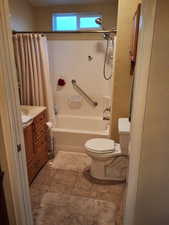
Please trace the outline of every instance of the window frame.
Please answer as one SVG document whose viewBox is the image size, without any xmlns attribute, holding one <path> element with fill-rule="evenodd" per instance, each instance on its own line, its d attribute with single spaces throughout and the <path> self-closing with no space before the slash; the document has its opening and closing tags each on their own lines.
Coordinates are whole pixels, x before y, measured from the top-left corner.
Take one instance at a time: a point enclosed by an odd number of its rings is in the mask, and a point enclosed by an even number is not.
<svg viewBox="0 0 169 225">
<path fill-rule="evenodd" d="M 94 12 L 90 12 L 74 13 L 69 13 L 65 12 L 67 13 L 53 13 L 52 16 L 52 31 L 58 31 L 62 32 L 67 31 L 72 31 L 89 30 L 100 30 L 104 27 L 101 25 L 98 27 L 91 27 L 81 28 L 80 25 L 80 19 L 82 18 L 95 17 L 99 18 L 100 17 L 102 18 L 103 17 L 101 13 Z M 56 19 L 57 16 L 64 16 L 62 17 L 71 16 L 76 16 L 77 20 L 77 29 L 75 30 L 57 30 L 57 26 Z"/>
</svg>

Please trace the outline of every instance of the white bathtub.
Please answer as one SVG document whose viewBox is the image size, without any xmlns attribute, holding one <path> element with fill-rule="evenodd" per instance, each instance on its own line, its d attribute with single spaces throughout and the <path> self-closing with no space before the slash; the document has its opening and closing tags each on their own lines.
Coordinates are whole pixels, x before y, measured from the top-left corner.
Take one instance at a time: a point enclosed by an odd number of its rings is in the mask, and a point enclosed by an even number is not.
<svg viewBox="0 0 169 225">
<path fill-rule="evenodd" d="M 56 117 L 56 128 L 53 128 L 54 135 L 55 139 L 55 150 L 71 151 L 84 152 L 84 145 L 87 140 L 93 138 L 100 137 L 109 138 L 110 134 L 110 123 L 111 122 L 102 120 L 102 118 L 98 117 L 84 117 L 74 116 L 60 115 Z"/>
</svg>

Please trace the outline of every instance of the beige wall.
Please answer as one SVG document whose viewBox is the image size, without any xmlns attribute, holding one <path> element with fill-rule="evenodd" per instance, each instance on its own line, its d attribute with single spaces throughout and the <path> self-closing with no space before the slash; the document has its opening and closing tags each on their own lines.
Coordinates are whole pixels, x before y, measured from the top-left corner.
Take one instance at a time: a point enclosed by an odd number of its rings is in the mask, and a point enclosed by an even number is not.
<svg viewBox="0 0 169 225">
<path fill-rule="evenodd" d="M 118 10 L 117 33 L 117 40 L 115 65 L 114 84 L 113 94 L 112 115 L 112 138 L 116 140 L 118 140 L 118 132 L 117 125 L 119 116 L 120 117 L 128 117 L 129 113 L 130 91 L 131 81 L 132 77 L 130 75 L 130 62 L 129 58 L 130 42 L 131 35 L 132 19 L 137 8 L 137 6 L 140 1 L 141 0 L 132 0 L 128 1 L 124 0 L 119 0 L 118 6 Z"/>
<path fill-rule="evenodd" d="M 117 14 L 117 4 L 113 3 L 111 4 L 99 4 L 75 5 L 61 5 L 53 7 L 35 7 L 34 10 L 36 25 L 36 30 L 41 31 L 51 30 L 52 13 L 56 13 L 77 12 L 97 12 L 102 14 L 104 18 L 104 29 L 111 29 L 111 28 L 116 26 Z M 84 34 L 67 35 L 57 34 L 57 35 L 58 36 L 54 35 L 53 38 L 66 39 L 82 39 L 100 37 L 100 33 L 99 35 L 88 34 L 90 35 Z M 51 35 L 48 37 L 52 39 L 52 36 Z"/>
<path fill-rule="evenodd" d="M 12 30 L 20 31 L 33 30 L 34 26 L 33 9 L 28 0 L 9 0 L 10 5 L 11 21 Z"/>
<path fill-rule="evenodd" d="M 142 136 L 142 143 L 140 165 L 139 178 L 136 203 L 135 225 L 149 224 L 150 225 L 169 225 L 169 216 L 168 212 L 169 206 L 169 181 L 168 177 L 169 165 L 169 106 L 168 102 L 169 96 L 169 76 L 168 72 L 169 46 L 168 42 L 169 40 L 169 32 L 166 30 L 169 26 L 169 1 L 161 0 L 157 0 L 154 35 L 151 56 L 151 63 L 149 69 L 149 79 L 147 92 L 146 107 L 144 121 L 144 128 Z M 149 20 L 150 13 L 147 19 Z"/>
<path fill-rule="evenodd" d="M 135 207 L 135 203 L 137 195 L 138 180 L 140 163 L 141 152 L 142 146 L 142 135 L 144 131 L 144 119 L 146 107 L 146 102 L 149 77 L 149 69 L 151 61 L 152 42 L 154 33 L 155 9 L 155 0 L 144 0 L 142 6 L 142 23 L 140 27 L 139 43 L 138 48 L 137 62 L 135 76 L 134 94 L 133 103 L 132 116 L 130 138 L 130 150 L 129 148 L 130 156 L 129 173 L 127 195 L 127 201 L 125 213 L 125 218 L 124 225 L 137 225 L 134 223 Z M 149 162 L 151 166 L 153 156 Z M 148 224 L 147 222 L 142 224 Z"/>
<path fill-rule="evenodd" d="M 169 34 L 166 30 L 169 26 L 169 1 L 161 0 L 143 0 L 142 26 L 143 32 L 139 49 L 139 55 L 135 82 L 133 111 L 132 122 L 132 126 L 130 156 L 129 185 L 128 192 L 126 218 L 132 205 L 135 210 L 133 214 L 136 218 L 133 220 L 126 220 L 125 225 L 169 225 L 169 216 L 168 212 L 169 206 L 169 181 L 168 177 L 169 165 L 169 113 L 169 106 L 168 102 L 169 96 L 169 82 L 168 69 L 169 47 L 168 42 L 169 38 Z M 133 190 L 133 185 L 136 186 L 136 190 Z M 137 167 L 134 165 L 137 163 Z"/>
</svg>

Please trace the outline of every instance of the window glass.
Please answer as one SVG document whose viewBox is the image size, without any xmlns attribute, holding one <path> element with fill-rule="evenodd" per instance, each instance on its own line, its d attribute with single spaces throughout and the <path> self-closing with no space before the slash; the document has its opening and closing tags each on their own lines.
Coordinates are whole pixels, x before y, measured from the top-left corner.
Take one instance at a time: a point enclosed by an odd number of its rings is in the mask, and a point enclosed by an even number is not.
<svg viewBox="0 0 169 225">
<path fill-rule="evenodd" d="M 55 31 L 74 31 L 84 29 L 100 29 L 101 27 L 101 25 L 96 24 L 95 20 L 97 19 L 95 18 L 101 17 L 99 14 L 95 13 L 91 14 L 93 13 L 63 13 L 59 14 L 55 13 L 52 17 L 52 30 Z"/>
<path fill-rule="evenodd" d="M 87 28 L 100 28 L 100 25 L 98 24 L 96 24 L 95 20 L 99 17 L 81 17 L 80 20 L 80 28 L 84 28 L 82 29 Z"/>
<path fill-rule="evenodd" d="M 77 17 L 75 16 L 57 16 L 56 19 L 56 27 L 54 27 L 54 29 L 59 31 L 66 30 L 64 31 L 69 30 L 77 30 Z"/>
</svg>

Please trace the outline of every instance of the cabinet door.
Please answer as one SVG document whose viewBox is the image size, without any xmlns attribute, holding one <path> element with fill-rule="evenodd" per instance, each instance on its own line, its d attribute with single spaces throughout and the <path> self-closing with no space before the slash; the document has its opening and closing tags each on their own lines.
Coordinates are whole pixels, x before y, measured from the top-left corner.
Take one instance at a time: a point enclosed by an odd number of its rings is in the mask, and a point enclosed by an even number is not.
<svg viewBox="0 0 169 225">
<path fill-rule="evenodd" d="M 47 120 L 46 115 L 46 111 L 44 111 L 38 115 L 34 118 L 33 123 L 24 129 L 25 146 L 26 152 L 27 161 L 28 173 L 29 182 L 31 185 L 31 183 L 38 172 L 44 165 L 48 160 L 47 142 L 47 129 L 46 122 Z"/>
<path fill-rule="evenodd" d="M 35 153 L 39 155 L 40 152 L 45 152 L 47 151 L 47 128 L 46 121 L 47 123 L 46 111 L 43 111 L 42 113 L 37 116 L 34 120 L 34 131 L 33 135 L 34 141 L 34 147 Z M 46 147 L 44 147 L 45 145 Z"/>
<path fill-rule="evenodd" d="M 34 155 L 34 151 L 33 136 L 33 126 L 32 124 L 28 126 L 29 127 L 24 128 L 24 135 L 25 145 L 26 155 L 28 165 L 33 159 Z"/>
</svg>

